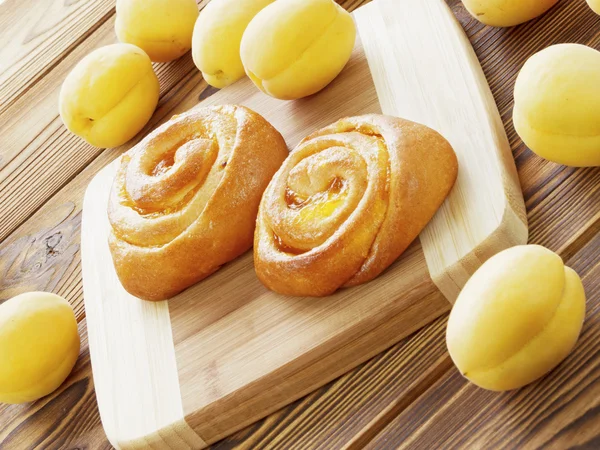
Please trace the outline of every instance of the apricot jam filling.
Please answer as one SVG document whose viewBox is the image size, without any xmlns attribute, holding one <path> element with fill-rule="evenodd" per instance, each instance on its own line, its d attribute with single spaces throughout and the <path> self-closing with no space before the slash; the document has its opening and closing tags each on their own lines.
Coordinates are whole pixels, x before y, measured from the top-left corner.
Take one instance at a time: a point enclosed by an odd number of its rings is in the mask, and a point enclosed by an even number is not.
<svg viewBox="0 0 600 450">
<path fill-rule="evenodd" d="M 343 205 L 348 189 L 346 181 L 339 177 L 335 177 L 324 191 L 319 192 L 304 198 L 287 187 L 285 194 L 285 200 L 286 204 L 289 208 L 298 212 L 298 218 L 299 222 L 312 222 L 321 220 L 330 216 L 341 206 Z M 283 252 L 298 255 L 306 252 L 306 251 L 287 245 L 275 232 L 273 236 L 276 247 Z"/>
</svg>

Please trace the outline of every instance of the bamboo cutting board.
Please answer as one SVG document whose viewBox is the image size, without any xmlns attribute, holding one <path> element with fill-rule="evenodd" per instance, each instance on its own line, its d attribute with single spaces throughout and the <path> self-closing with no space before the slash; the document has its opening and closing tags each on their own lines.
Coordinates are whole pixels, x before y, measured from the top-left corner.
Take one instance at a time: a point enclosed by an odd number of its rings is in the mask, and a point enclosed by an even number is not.
<svg viewBox="0 0 600 450">
<path fill-rule="evenodd" d="M 203 448 L 319 387 L 390 346 L 447 311 L 468 278 L 488 257 L 507 247 L 527 242 L 527 229 L 524 204 L 511 152 L 495 103 L 470 43 L 443 0 L 376 0 L 354 12 L 359 37 L 350 62 L 337 79 L 323 91 L 311 97 L 291 102 L 278 101 L 260 93 L 247 78 L 211 96 L 201 104 L 241 103 L 262 114 L 282 133 L 291 149 L 309 133 L 344 116 L 381 112 L 420 122 L 437 130 L 450 141 L 459 158 L 459 176 L 453 191 L 417 241 L 380 277 L 362 286 L 342 290 L 327 298 L 289 298 L 272 293 L 262 286 L 254 274 L 251 251 L 168 302 L 146 303 L 126 293 L 117 279 L 107 245 L 108 221 L 106 211 L 109 191 L 118 161 L 104 168 L 90 184 L 85 194 L 82 225 L 82 256 L 85 305 L 96 394 L 105 432 L 116 448 Z"/>
</svg>

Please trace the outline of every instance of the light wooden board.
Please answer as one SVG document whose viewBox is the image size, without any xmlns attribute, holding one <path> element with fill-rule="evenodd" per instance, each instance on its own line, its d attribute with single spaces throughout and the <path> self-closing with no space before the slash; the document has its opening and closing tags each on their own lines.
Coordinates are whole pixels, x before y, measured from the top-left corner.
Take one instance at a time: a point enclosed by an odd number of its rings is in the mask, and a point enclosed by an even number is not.
<svg viewBox="0 0 600 450">
<path fill-rule="evenodd" d="M 255 279 L 250 252 L 169 302 L 146 303 L 127 295 L 118 282 L 106 244 L 108 225 L 105 208 L 117 161 L 96 175 L 85 195 L 82 225 L 82 256 L 85 300 L 93 370 L 100 412 L 107 435 L 115 447 L 197 448 L 216 441 L 313 390 L 379 352 L 447 311 L 451 302 L 470 273 L 494 252 L 527 240 L 524 209 L 514 165 L 498 113 L 478 63 L 462 31 L 443 0 L 378 0 L 354 12 L 360 38 L 348 66 L 328 88 L 313 97 L 292 102 L 278 101 L 263 95 L 246 79 L 210 97 L 204 104 L 241 103 L 261 113 L 283 134 L 290 148 L 307 134 L 344 116 L 373 112 L 394 114 L 425 123 L 448 138 L 458 154 L 460 167 L 458 182 L 446 203 L 420 237 L 394 265 L 372 283 L 341 291 L 325 299 L 285 298 L 268 291 Z"/>
</svg>

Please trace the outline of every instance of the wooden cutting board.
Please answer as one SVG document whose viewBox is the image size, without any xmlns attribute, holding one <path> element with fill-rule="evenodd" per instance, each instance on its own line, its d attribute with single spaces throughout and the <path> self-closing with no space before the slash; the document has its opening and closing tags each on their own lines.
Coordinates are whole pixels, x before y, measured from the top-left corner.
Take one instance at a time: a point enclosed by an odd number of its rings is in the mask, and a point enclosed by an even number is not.
<svg viewBox="0 0 600 450">
<path fill-rule="evenodd" d="M 126 293 L 117 279 L 107 245 L 108 221 L 106 211 L 109 191 L 118 161 L 104 168 L 89 185 L 85 195 L 82 224 L 82 256 L 85 305 L 96 394 L 105 432 L 116 448 L 202 448 L 267 415 L 351 369 L 446 312 L 469 276 L 490 256 L 507 247 L 527 242 L 527 228 L 524 204 L 511 152 L 494 100 L 469 41 L 443 0 L 376 0 L 354 12 L 359 37 L 350 62 L 337 79 L 321 93 L 299 101 L 281 101 L 265 96 L 247 78 L 211 96 L 200 105 L 233 103 L 246 105 L 268 119 L 284 136 L 291 150 L 303 136 L 344 116 L 381 112 L 417 121 L 436 129 L 451 142 L 459 158 L 459 176 L 452 193 L 416 242 L 382 276 L 362 286 L 342 290 L 327 298 L 289 298 L 267 291 L 255 277 L 251 251 L 168 302 L 144 302 Z"/>
</svg>

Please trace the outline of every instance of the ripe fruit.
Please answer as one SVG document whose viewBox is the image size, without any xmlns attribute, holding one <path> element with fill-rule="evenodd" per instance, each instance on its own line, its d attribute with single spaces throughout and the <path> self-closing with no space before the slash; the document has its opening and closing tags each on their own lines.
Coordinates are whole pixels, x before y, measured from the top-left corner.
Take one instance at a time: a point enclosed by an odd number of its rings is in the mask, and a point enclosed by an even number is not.
<svg viewBox="0 0 600 450">
<path fill-rule="evenodd" d="M 590 7 L 595 13 L 600 14 L 600 0 L 587 0 L 587 2 Z"/>
<path fill-rule="evenodd" d="M 195 0 L 117 0 L 115 30 L 119 41 L 136 45 L 145 51 L 152 61 L 159 62 L 170 61 L 180 57 L 191 48 L 192 35 L 195 21 L 198 16 L 198 8 Z"/>
<path fill-rule="evenodd" d="M 497 391 L 519 388 L 546 374 L 560 363 L 574 347 L 580 333 L 585 314 L 585 294 L 582 283 L 576 272 L 564 265 L 560 257 L 546 248 L 535 245 L 524 245 L 508 249 L 492 257 L 480 267 L 467 283 L 458 298 L 451 312 L 446 333 L 448 350 L 455 364 L 463 375 L 478 386 Z"/>
<path fill-rule="evenodd" d="M 356 29 L 351 15 L 332 0 L 278 0 L 260 11 L 249 24 L 242 38 L 241 47 L 241 57 L 246 73 L 263 92 L 280 99 L 295 99 L 316 93 L 332 81 L 341 71 L 350 57 L 355 41 Z"/>
<path fill-rule="evenodd" d="M 507 27 L 516 25 L 531 20 L 547 11 L 559 1 L 557 0 L 463 0 L 463 4 L 473 17 L 485 24 L 500 27 Z"/>
<path fill-rule="evenodd" d="M 245 74 L 240 55 L 240 45 L 242 36 L 248 25 L 257 13 L 275 0 L 212 0 L 201 12 L 195 24 L 192 42 L 192 54 L 195 64 L 202 73 L 205 80 L 211 85 L 218 88 L 222 88 L 242 78 Z"/>
<path fill-rule="evenodd" d="M 520 71 L 515 85 L 513 120 L 515 129 L 527 146 L 534 152 L 540 156 L 554 162 L 572 166 L 600 166 L 600 52 L 587 46 L 576 44 L 561 44 L 549 47 L 532 56 Z"/>
<path fill-rule="evenodd" d="M 152 116 L 159 98 L 159 84 L 148 56 L 139 48 L 130 44 L 113 44 L 95 50 L 80 61 L 69 74 L 63 83 L 60 94 L 59 107 L 61 118 L 70 131 L 86 140 L 90 144 L 97 147 L 114 147 L 124 144 L 139 132 Z"/>
<path fill-rule="evenodd" d="M 18 403 L 31 402 L 49 394 L 58 388 L 70 373 L 78 357 L 80 346 L 77 324 L 73 310 L 67 301 L 56 295 L 44 292 L 31 292 L 16 296 L 0 305 L 0 402 L 9 403 Z"/>
</svg>

